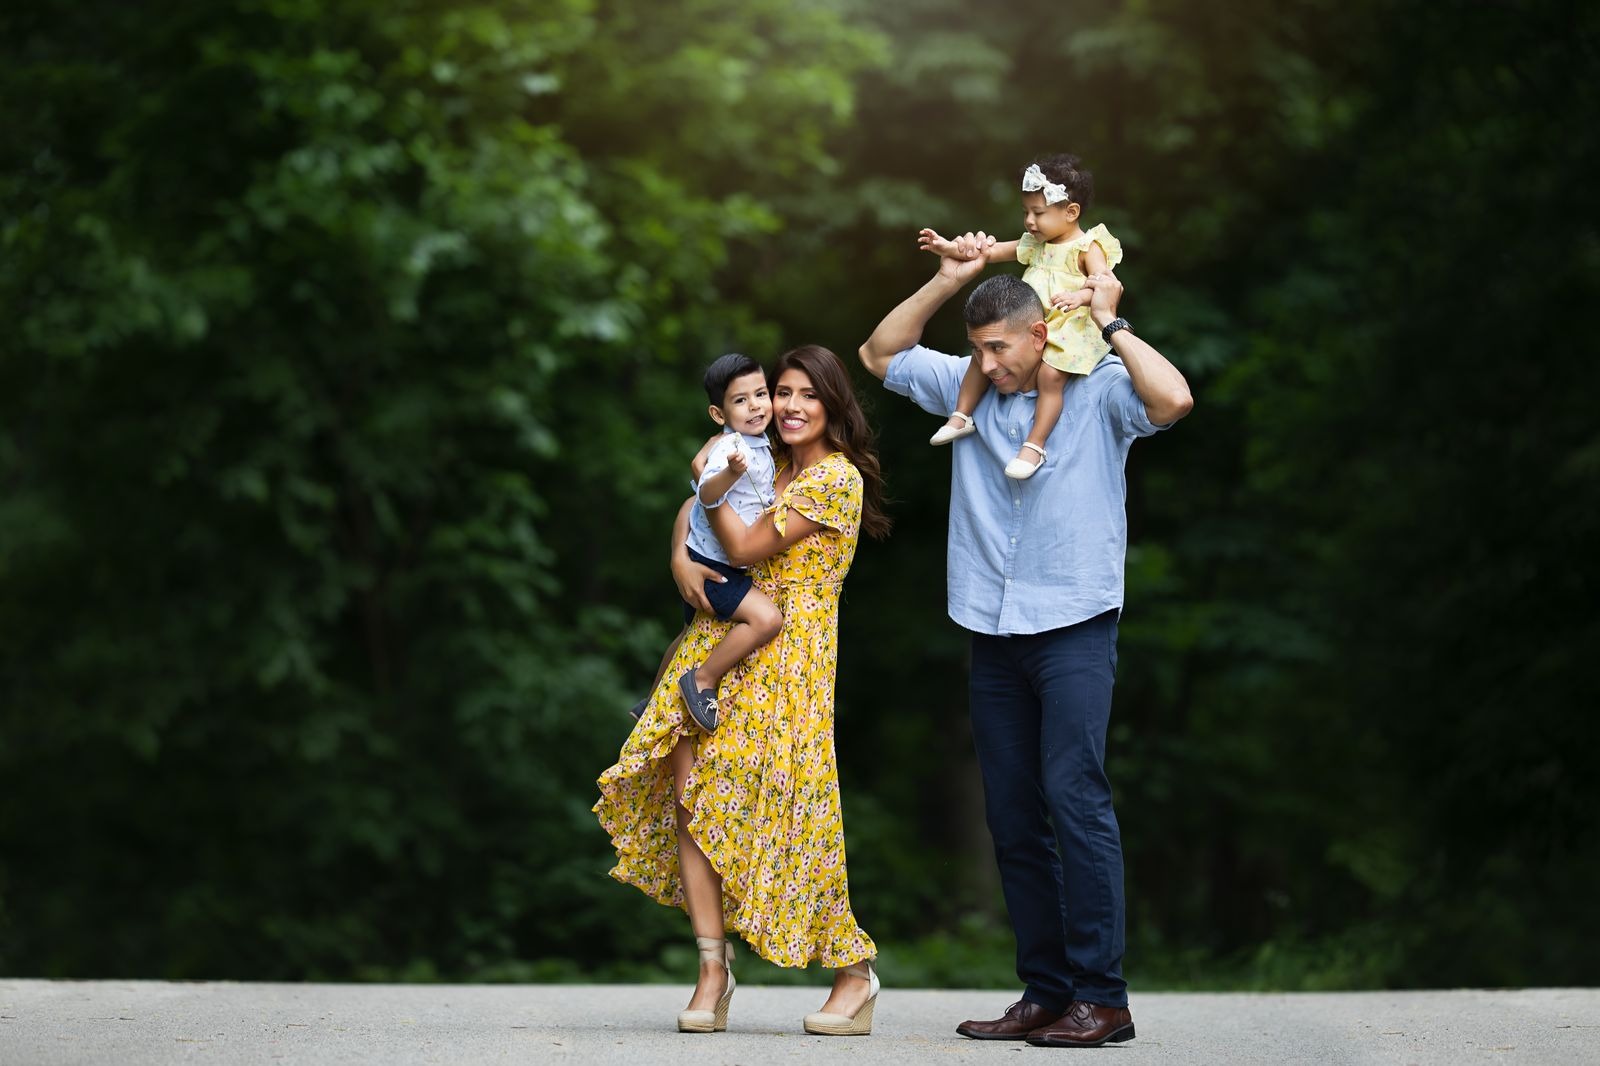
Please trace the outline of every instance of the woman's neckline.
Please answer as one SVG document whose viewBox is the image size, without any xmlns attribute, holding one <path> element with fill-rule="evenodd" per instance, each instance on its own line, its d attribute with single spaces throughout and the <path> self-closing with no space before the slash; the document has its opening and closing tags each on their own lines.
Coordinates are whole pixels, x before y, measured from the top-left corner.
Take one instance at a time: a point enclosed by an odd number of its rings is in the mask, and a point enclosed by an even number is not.
<svg viewBox="0 0 1600 1066">
<path fill-rule="evenodd" d="M 838 448 L 828 450 L 811 462 L 800 466 L 792 454 L 787 457 L 785 469 L 790 472 L 790 485 L 798 477 L 799 473 L 808 468 L 821 462 L 834 455 L 843 454 Z"/>
</svg>

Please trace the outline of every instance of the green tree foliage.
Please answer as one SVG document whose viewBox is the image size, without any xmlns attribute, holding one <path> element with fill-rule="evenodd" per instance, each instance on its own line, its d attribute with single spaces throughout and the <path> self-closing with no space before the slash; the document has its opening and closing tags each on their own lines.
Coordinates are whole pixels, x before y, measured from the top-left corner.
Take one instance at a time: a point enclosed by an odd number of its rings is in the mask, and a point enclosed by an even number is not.
<svg viewBox="0 0 1600 1066">
<path fill-rule="evenodd" d="M 818 340 L 847 356 L 884 312 L 932 271 L 916 228 L 1018 230 L 1015 171 L 1037 152 L 1075 150 L 1099 177 L 1092 215 L 1124 239 L 1129 316 L 1195 383 L 1200 406 L 1181 428 L 1135 446 L 1129 469 L 1132 545 L 1112 754 L 1128 857 L 1133 981 L 1294 986 L 1593 982 L 1591 887 L 1600 877 L 1592 616 L 1600 445 L 1592 415 L 1600 242 L 1586 195 L 1599 161 L 1600 28 L 1591 9 L 1554 0 L 1026 3 L 997 12 L 950 0 L 790 5 L 773 0 L 171 3 L 153 11 L 95 1 L 0 14 L 0 309 L 0 775 L 0 970 L 63 975 L 597 977 L 688 961 L 682 919 L 604 878 L 610 852 L 587 807 L 676 619 L 664 537 L 705 423 L 696 379 L 711 356 Z M 936 422 L 863 380 L 896 503 L 896 536 L 861 548 L 842 614 L 839 738 L 856 909 L 908 981 L 1011 981 L 965 727 L 965 639 L 942 615 L 947 458 L 922 444 Z M 929 339 L 955 352 L 963 337 L 950 309 Z"/>
<path fill-rule="evenodd" d="M 848 76 L 871 44 L 825 9 L 725 3 L 671 5 L 244 2 L 225 4 L 63 4 L 6 16 L 4 238 L 0 299 L 12 322 L 0 377 L 0 637 L 9 793 L 3 816 L 7 965 L 44 973 L 347 975 L 371 966 L 454 972 L 517 954 L 568 954 L 621 922 L 586 807 L 628 695 L 617 671 L 666 639 L 598 594 L 618 574 L 662 600 L 663 513 L 701 430 L 690 376 L 710 347 L 773 339 L 713 295 L 731 242 L 774 230 L 782 211 L 744 190 L 813 174 L 817 139 L 848 107 Z M 665 123 L 627 120 L 668 104 L 706 117 L 691 146 L 678 143 Z"/>
<path fill-rule="evenodd" d="M 1596 17 L 1565 4 L 1195 4 L 1173 0 L 1120 7 L 1070 3 L 1036 19 L 962 21 L 956 4 L 881 12 L 900 51 L 864 100 L 853 170 L 889 154 L 893 178 L 937 227 L 1017 232 L 1013 171 L 1035 153 L 1070 148 L 1095 166 L 1101 194 L 1091 217 L 1108 221 L 1128 247 L 1129 315 L 1196 380 L 1200 407 L 1176 432 L 1135 446 L 1129 472 L 1133 542 L 1112 753 L 1130 865 L 1132 972 L 1143 963 L 1169 981 L 1340 984 L 1591 981 L 1598 975 L 1579 947 L 1600 932 L 1584 897 L 1600 870 L 1594 833 L 1597 686 L 1579 663 L 1594 629 L 1579 600 L 1596 585 L 1594 431 L 1595 344 L 1581 317 L 1597 295 L 1596 226 L 1579 205 L 1600 147 L 1585 116 L 1595 113 Z M 921 528 L 935 555 L 902 553 L 854 582 L 857 596 L 883 603 L 879 574 L 903 588 L 938 570 L 941 471 L 920 446 L 924 417 L 885 418 L 896 486 L 918 479 L 900 529 Z M 945 751 L 964 714 L 958 635 L 901 626 L 905 646 L 874 666 L 934 711 L 918 742 Z M 927 773 L 908 760 L 895 768 L 916 778 L 924 841 L 965 818 L 970 796 L 939 788 L 948 757 Z M 953 666 L 932 671 L 919 651 L 932 647 Z M 928 615 L 942 609 L 937 586 L 921 594 Z M 838 313 L 871 322 L 865 300 Z M 943 339 L 960 344 L 952 315 Z M 878 731 L 882 751 L 899 725 Z"/>
</svg>

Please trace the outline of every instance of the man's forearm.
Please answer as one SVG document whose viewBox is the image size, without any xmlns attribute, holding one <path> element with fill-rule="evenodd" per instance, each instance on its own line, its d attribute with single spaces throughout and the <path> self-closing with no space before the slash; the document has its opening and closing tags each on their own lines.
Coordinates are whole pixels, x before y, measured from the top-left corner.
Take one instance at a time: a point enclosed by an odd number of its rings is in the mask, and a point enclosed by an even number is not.
<svg viewBox="0 0 1600 1066">
<path fill-rule="evenodd" d="M 1193 400 L 1186 379 L 1176 367 L 1149 344 L 1125 328 L 1112 334 L 1110 346 L 1122 360 L 1136 393 L 1144 403 L 1147 415 L 1156 425 L 1169 425 L 1187 415 L 1193 407 Z M 1113 320 L 1096 313 L 1093 319 L 1102 327 Z"/>
<path fill-rule="evenodd" d="M 918 342 L 928 322 L 939 308 L 962 287 L 964 281 L 949 277 L 940 272 L 895 308 L 882 320 L 859 351 L 860 359 L 867 370 L 880 379 L 884 378 L 895 355 Z"/>
</svg>

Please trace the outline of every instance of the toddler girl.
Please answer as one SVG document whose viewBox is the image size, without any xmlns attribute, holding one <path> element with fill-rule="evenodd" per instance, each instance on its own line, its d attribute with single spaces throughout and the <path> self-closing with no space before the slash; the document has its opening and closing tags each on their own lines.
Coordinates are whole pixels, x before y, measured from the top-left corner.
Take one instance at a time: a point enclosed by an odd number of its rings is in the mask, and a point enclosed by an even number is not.
<svg viewBox="0 0 1600 1066">
<path fill-rule="evenodd" d="M 1074 155 L 1047 155 L 1030 164 L 1023 173 L 1021 183 L 1025 233 L 1019 240 L 993 244 L 985 254 L 989 263 L 1015 260 L 1027 266 L 1023 276 L 1043 300 L 1049 336 L 1039 372 L 1034 424 L 1025 443 L 1004 469 L 1008 478 L 1029 479 L 1048 458 L 1044 444 L 1064 408 L 1063 390 L 1069 374 L 1087 374 L 1108 350 L 1087 309 L 1093 291 L 1083 285 L 1088 275 L 1113 269 L 1122 259 L 1121 245 L 1101 224 L 1085 232 L 1079 223 L 1093 196 L 1093 178 Z M 929 439 L 933 445 L 945 444 L 975 431 L 972 414 L 990 384 L 974 358 L 966 371 L 951 419 Z M 919 247 L 942 256 L 969 258 L 981 252 L 959 255 L 954 243 L 925 228 L 919 234 Z"/>
</svg>

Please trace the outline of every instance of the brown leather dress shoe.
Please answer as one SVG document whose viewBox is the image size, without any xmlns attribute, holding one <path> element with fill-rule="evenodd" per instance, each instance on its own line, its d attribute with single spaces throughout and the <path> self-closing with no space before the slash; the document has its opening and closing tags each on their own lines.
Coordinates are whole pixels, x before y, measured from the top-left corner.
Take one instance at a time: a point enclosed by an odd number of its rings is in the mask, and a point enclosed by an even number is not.
<svg viewBox="0 0 1600 1066">
<path fill-rule="evenodd" d="M 1118 1042 L 1134 1039 L 1135 1031 L 1129 1009 L 1108 1007 L 1076 1000 L 1065 1014 L 1053 1023 L 1037 1029 L 1025 1038 L 1030 1045 L 1048 1047 L 1098 1047 L 1111 1042 Z"/>
<path fill-rule="evenodd" d="M 1022 1040 L 1027 1038 L 1031 1032 L 1055 1022 L 1062 1016 L 1030 1001 L 1022 1000 L 1009 1006 L 1002 1018 L 987 1021 L 969 1020 L 957 1026 L 957 1033 L 966 1037 L 983 1040 Z"/>
</svg>

